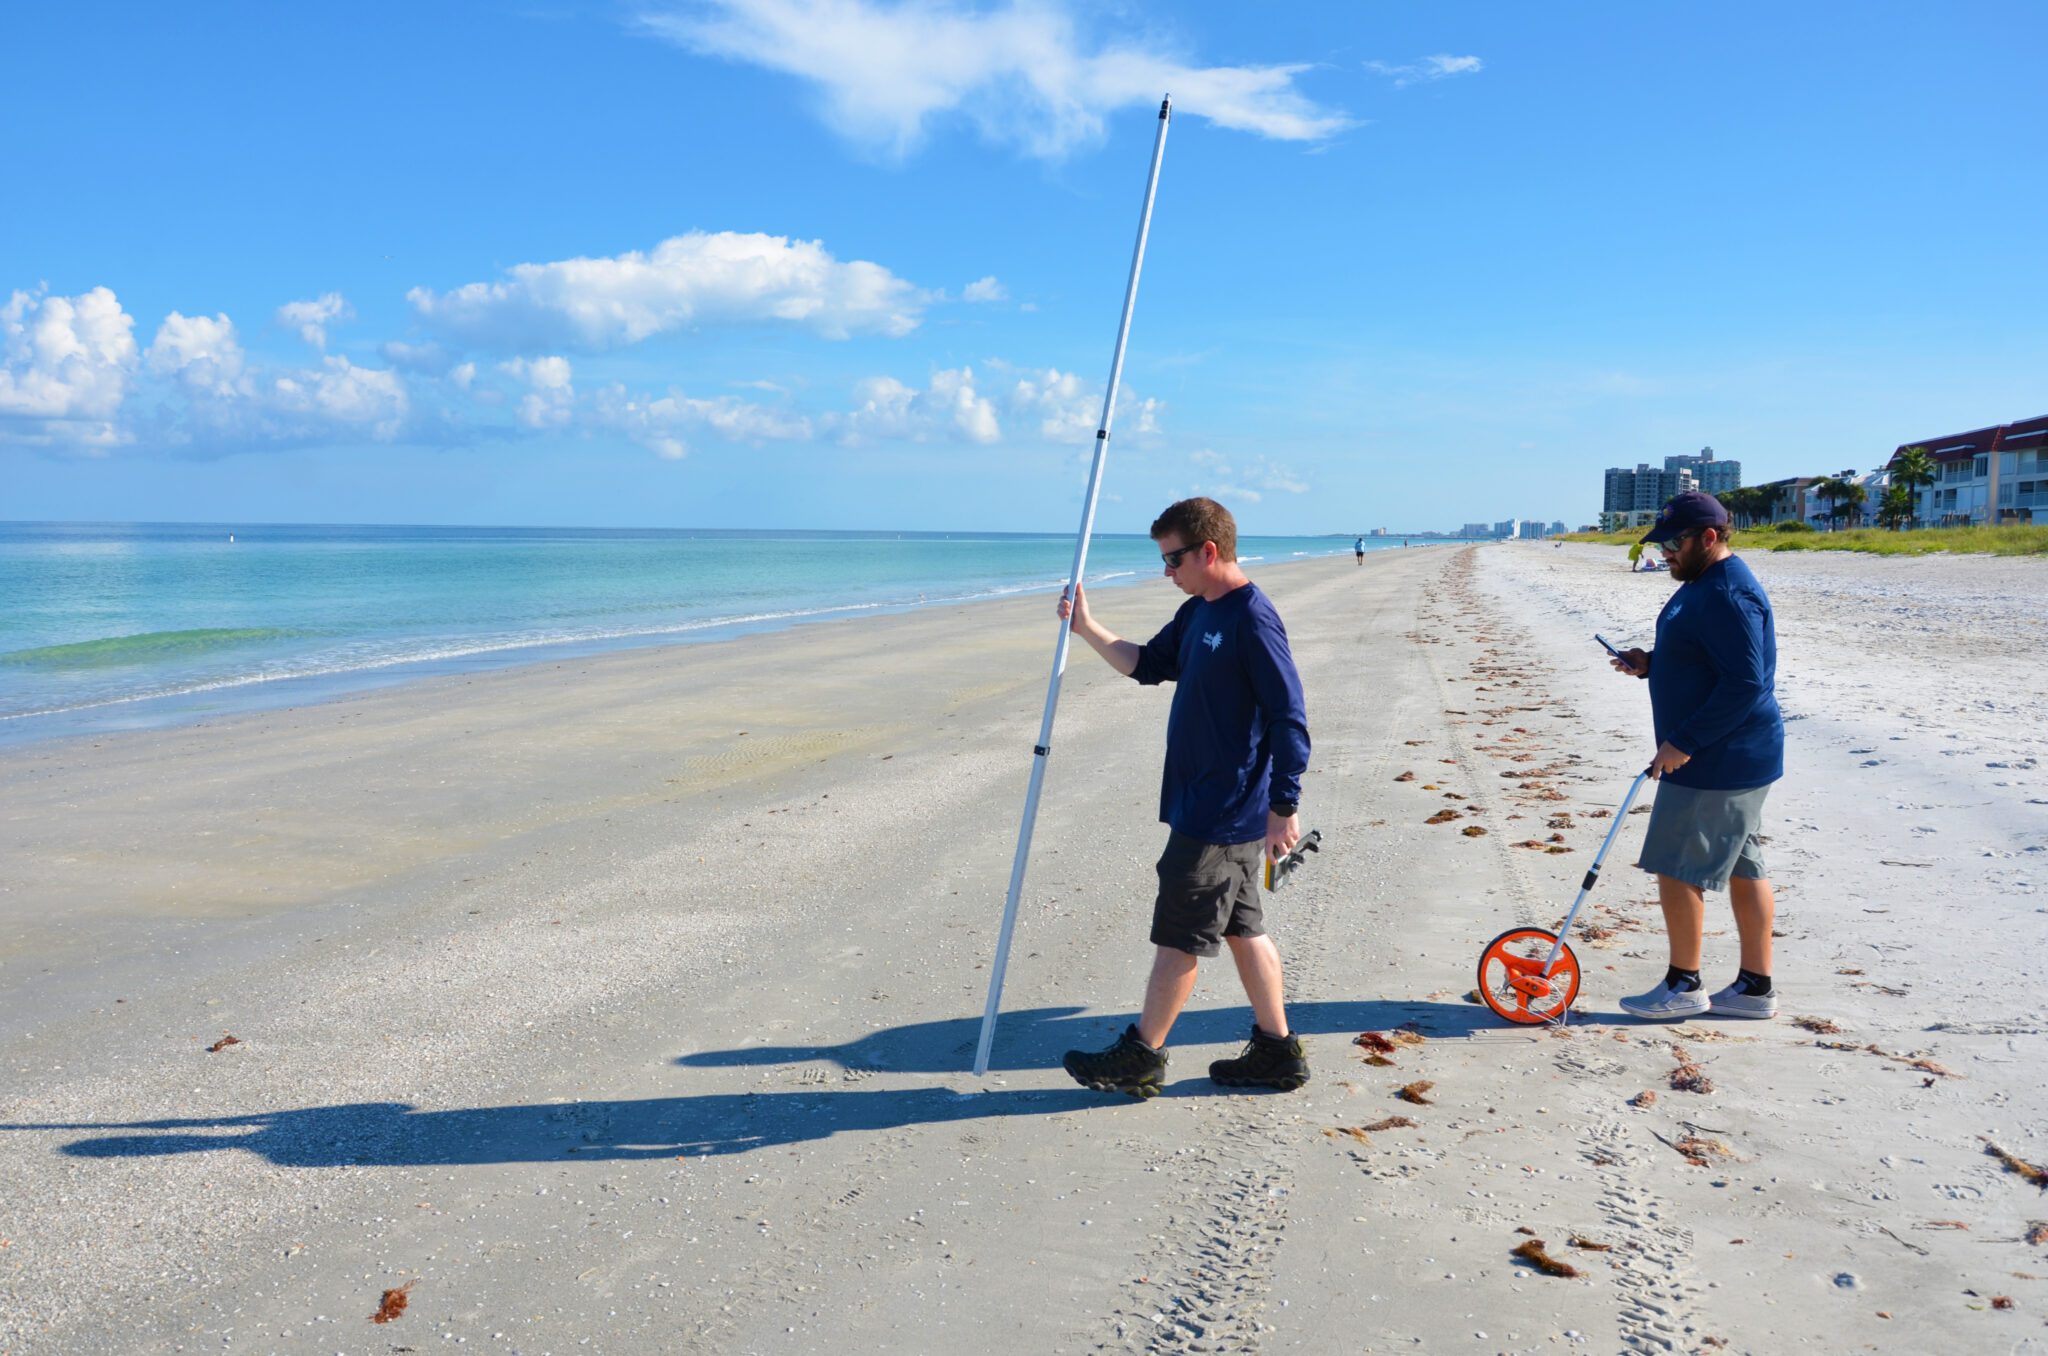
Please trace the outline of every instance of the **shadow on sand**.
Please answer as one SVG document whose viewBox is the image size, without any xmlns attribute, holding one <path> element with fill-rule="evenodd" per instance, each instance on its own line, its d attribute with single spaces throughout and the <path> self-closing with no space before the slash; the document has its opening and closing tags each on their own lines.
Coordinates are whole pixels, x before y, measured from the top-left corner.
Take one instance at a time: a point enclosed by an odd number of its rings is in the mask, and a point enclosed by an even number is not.
<svg viewBox="0 0 2048 1356">
<path fill-rule="evenodd" d="M 1042 1116 L 1130 1103 L 1074 1087 L 959 1092 L 939 1087 L 729 1093 L 437 1110 L 396 1102 L 342 1104 L 231 1116 L 95 1123 L 0 1123 L 0 1132 L 92 1131 L 61 1148 L 71 1158 L 125 1158 L 243 1150 L 285 1167 L 469 1165 L 672 1158 L 735 1154 L 855 1133 L 1024 1115 Z M 979 1031 L 978 1018 L 908 1025 L 824 1047 L 756 1047 L 683 1056 L 684 1066 L 725 1067 L 829 1061 L 848 1069 L 952 1074 L 966 1070 Z M 1346 1002 L 1290 1005 L 1290 1020 L 1306 1036 L 1342 1034 L 1412 1022 L 1429 1035 L 1463 1034 L 1496 1023 L 1481 1009 L 1424 1002 Z M 1076 1008 L 1058 1006 L 1004 1014 L 994 1066 L 1001 1069 L 1053 1068 L 1067 1047 L 1108 1043 L 1126 1019 L 1079 1016 Z M 1174 1031 L 1177 1045 L 1228 1042 L 1245 1036 L 1250 1020 L 1243 1007 L 1185 1013 Z M 1167 1098 L 1221 1094 L 1199 1067 L 1176 1071 Z"/>
<path fill-rule="evenodd" d="M 980 1030 L 979 1016 L 912 1024 L 881 1030 L 835 1046 L 764 1045 L 691 1053 L 676 1061 L 687 1067 L 726 1067 L 825 1061 L 850 1070 L 944 1073 L 964 1071 L 970 1066 Z M 1306 1037 L 1344 1035 L 1413 1023 L 1425 1036 L 1461 1036 L 1506 1025 L 1481 1006 L 1423 1001 L 1289 1002 L 1286 1010 L 1292 1029 Z M 1130 1016 L 1081 1015 L 1081 1007 L 1063 1006 L 1004 1012 L 999 1021 L 989 1067 L 1000 1072 L 1058 1067 L 1066 1050 L 1101 1048 L 1117 1038 Z M 1248 1007 L 1235 1006 L 1185 1011 L 1173 1027 L 1170 1046 L 1238 1043 L 1248 1036 L 1252 1021 Z M 1176 1078 L 1201 1077 L 1203 1069 L 1174 1067 Z"/>
</svg>

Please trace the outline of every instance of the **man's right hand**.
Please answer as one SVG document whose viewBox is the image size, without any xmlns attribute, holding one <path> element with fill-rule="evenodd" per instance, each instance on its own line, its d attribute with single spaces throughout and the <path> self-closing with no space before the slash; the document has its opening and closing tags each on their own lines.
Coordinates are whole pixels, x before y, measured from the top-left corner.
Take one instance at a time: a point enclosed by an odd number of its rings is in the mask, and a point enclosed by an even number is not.
<svg viewBox="0 0 2048 1356">
<path fill-rule="evenodd" d="M 1075 628 L 1086 630 L 1092 619 L 1088 610 L 1085 598 L 1085 591 L 1076 583 L 1073 587 L 1073 596 L 1070 601 L 1067 589 L 1062 589 L 1062 595 L 1058 603 L 1058 615 L 1063 620 L 1069 620 Z"/>
<path fill-rule="evenodd" d="M 1638 678 L 1646 677 L 1649 666 L 1649 654 L 1640 648 L 1631 648 L 1610 661 L 1611 665 L 1616 671 Z"/>
</svg>

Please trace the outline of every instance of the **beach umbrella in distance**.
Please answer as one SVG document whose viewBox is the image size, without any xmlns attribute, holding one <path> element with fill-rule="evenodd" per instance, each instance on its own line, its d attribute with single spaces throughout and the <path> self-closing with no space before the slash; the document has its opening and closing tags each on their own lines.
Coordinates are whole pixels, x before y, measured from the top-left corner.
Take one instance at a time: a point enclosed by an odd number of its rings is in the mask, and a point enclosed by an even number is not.
<svg viewBox="0 0 2048 1356">
<path fill-rule="evenodd" d="M 994 958 L 973 1069 L 976 1078 L 986 1075 L 1008 957 L 1046 768 L 1071 633 L 1068 621 L 1058 621 L 1052 666 Z M 1080 584 L 1086 563 L 1126 347 L 1150 225 L 1171 111 L 1170 95 L 1162 101 L 1127 286 L 1085 494 L 1067 594 L 1071 598 Z"/>
</svg>

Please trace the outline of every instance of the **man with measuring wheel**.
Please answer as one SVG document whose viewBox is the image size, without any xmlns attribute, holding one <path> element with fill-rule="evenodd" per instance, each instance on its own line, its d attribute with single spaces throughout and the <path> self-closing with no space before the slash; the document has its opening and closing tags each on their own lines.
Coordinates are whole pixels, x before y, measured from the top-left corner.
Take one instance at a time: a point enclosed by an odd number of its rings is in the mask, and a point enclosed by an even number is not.
<svg viewBox="0 0 2048 1356">
<path fill-rule="evenodd" d="M 1192 498 L 1170 505 L 1150 528 L 1169 578 L 1190 597 L 1167 626 L 1143 646 L 1116 636 L 1093 619 L 1081 589 L 1059 603 L 1059 614 L 1111 667 L 1143 684 L 1176 683 L 1169 719 L 1159 818 L 1172 830 L 1160 861 L 1151 935 L 1156 951 L 1140 1017 L 1109 1049 L 1067 1052 L 1063 1064 L 1074 1079 L 1092 1088 L 1150 1098 L 1163 1088 L 1168 1033 L 1192 992 L 1200 958 L 1216 956 L 1227 942 L 1254 1015 L 1251 1037 L 1241 1056 L 1211 1063 L 1210 1077 L 1222 1085 L 1298 1089 L 1310 1076 L 1302 1045 L 1286 1023 L 1280 955 L 1264 929 L 1259 890 L 1262 857 L 1284 858 L 1301 838 L 1297 807 L 1310 747 L 1303 692 L 1279 614 L 1236 562 L 1236 524 L 1227 509 L 1209 498 Z"/>
<path fill-rule="evenodd" d="M 1775 697 L 1775 633 L 1770 601 L 1752 572 L 1730 549 L 1728 514 L 1713 496 L 1692 490 L 1672 498 L 1642 540 L 1660 549 L 1678 587 L 1658 616 L 1654 649 L 1620 651 L 1611 663 L 1617 671 L 1648 680 L 1657 748 L 1648 772 L 1659 784 L 1638 866 L 1656 875 L 1671 957 L 1664 980 L 1644 994 L 1621 999 L 1623 1010 L 1646 1019 L 1681 1019 L 1706 1014 L 1771 1019 L 1779 1008 L 1771 977 L 1774 898 L 1759 848 L 1758 828 L 1769 785 L 1783 776 L 1783 723 Z M 1708 997 L 1700 979 L 1705 910 L 1703 891 L 1727 890 L 1740 935 L 1741 967 L 1734 983 Z"/>
</svg>

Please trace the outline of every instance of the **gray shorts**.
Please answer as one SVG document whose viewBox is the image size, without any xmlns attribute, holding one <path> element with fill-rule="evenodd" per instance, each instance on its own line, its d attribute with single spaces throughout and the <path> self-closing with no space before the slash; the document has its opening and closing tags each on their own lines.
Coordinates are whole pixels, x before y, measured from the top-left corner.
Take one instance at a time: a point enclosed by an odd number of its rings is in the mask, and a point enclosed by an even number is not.
<svg viewBox="0 0 2048 1356">
<path fill-rule="evenodd" d="M 1704 890 L 1724 891 L 1730 878 L 1764 879 L 1766 871 L 1757 835 L 1769 785 L 1739 790 L 1698 789 L 1660 781 L 1637 866 L 1646 871 L 1670 877 Z"/>
<path fill-rule="evenodd" d="M 1223 936 L 1264 936 L 1259 885 L 1265 847 L 1263 840 L 1231 845 L 1211 844 L 1173 830 L 1157 866 L 1159 884 L 1151 933 L 1152 943 L 1203 957 L 1218 956 Z"/>
</svg>

